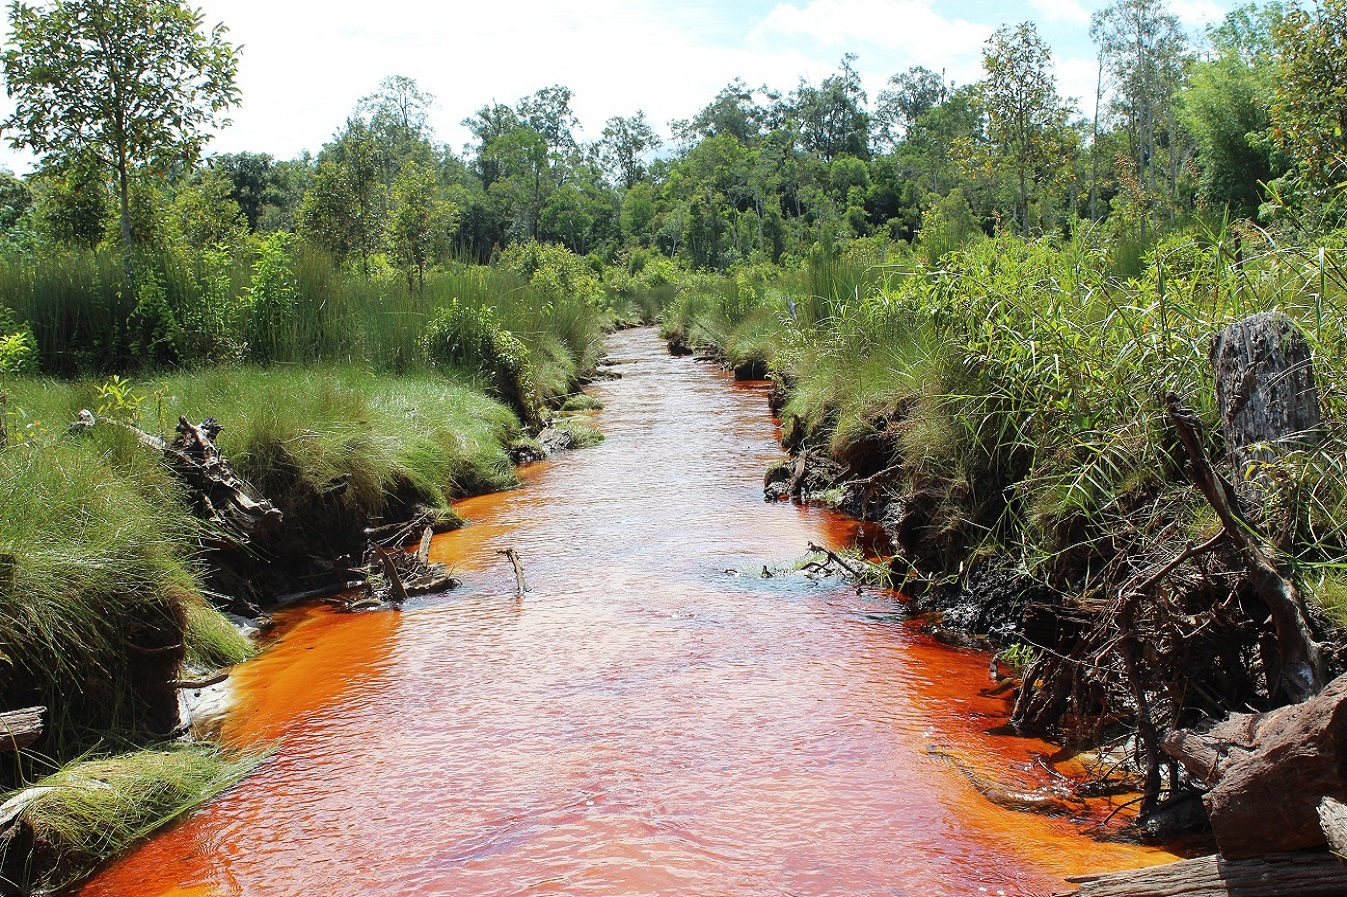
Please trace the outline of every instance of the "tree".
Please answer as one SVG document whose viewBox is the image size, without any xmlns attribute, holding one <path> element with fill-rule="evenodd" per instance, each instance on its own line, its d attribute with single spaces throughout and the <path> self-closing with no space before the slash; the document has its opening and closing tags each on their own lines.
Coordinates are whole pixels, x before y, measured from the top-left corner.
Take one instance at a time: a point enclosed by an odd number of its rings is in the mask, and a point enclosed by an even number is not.
<svg viewBox="0 0 1347 897">
<path fill-rule="evenodd" d="M 699 139 L 728 135 L 748 145 L 761 136 L 767 116 L 766 110 L 754 100 L 754 92 L 743 80 L 737 79 L 720 91 L 713 100 L 690 121 L 674 123 L 674 131 L 680 141 L 690 146 Z"/>
<path fill-rule="evenodd" d="M 1004 26 L 995 32 L 984 47 L 983 65 L 987 75 L 981 87 L 988 120 L 988 134 L 995 149 L 995 167 L 1008 169 L 1016 187 L 1016 217 L 1024 234 L 1029 233 L 1029 186 L 1061 159 L 1057 138 L 1065 127 L 1068 114 L 1067 108 L 1057 93 L 1050 50 L 1030 21 L 1014 27 Z"/>
<path fill-rule="evenodd" d="M 909 128 L 922 117 L 948 100 L 954 85 L 946 80 L 943 73 L 938 73 L 921 66 L 915 66 L 890 78 L 889 89 L 880 92 L 874 117 L 877 128 L 877 139 L 891 146 L 896 145 Z"/>
<path fill-rule="evenodd" d="M 1272 132 L 1279 145 L 1297 162 L 1311 191 L 1332 188 L 1347 181 L 1347 51 L 1347 0 L 1323 0 L 1312 13 L 1299 9 L 1290 10 L 1274 30 L 1279 65 L 1271 114 Z"/>
<path fill-rule="evenodd" d="M 119 200 L 123 248 L 129 253 L 133 241 L 130 204 L 131 180 L 138 168 L 162 171 L 175 164 L 191 164 L 199 156 L 211 127 L 223 123 L 222 114 L 238 102 L 236 49 L 227 41 L 223 24 L 204 32 L 202 15 L 179 0 L 62 0 L 37 7 L 15 0 L 9 7 L 11 42 L 2 56 L 8 92 L 16 107 L 1 125 L 15 148 L 28 148 L 43 156 L 97 163 L 114 175 Z"/>
<path fill-rule="evenodd" d="M 1096 12 L 1092 18 L 1091 33 L 1115 88 L 1114 110 L 1125 122 L 1142 188 L 1148 195 L 1154 192 L 1155 170 L 1160 161 L 1160 150 L 1168 142 L 1168 175 L 1171 201 L 1176 198 L 1181 155 L 1173 144 L 1177 136 L 1175 96 L 1182 82 L 1187 43 L 1177 17 L 1168 12 L 1162 0 L 1117 0 L 1109 6 Z"/>
<path fill-rule="evenodd" d="M 457 225 L 457 208 L 440 196 L 434 169 L 410 160 L 393 184 L 394 209 L 389 226 L 389 248 L 393 263 L 407 276 L 409 287 L 423 286 L 426 267 L 447 244 L 450 233 Z"/>
<path fill-rule="evenodd" d="M 1284 173 L 1282 164 L 1264 134 L 1270 124 L 1269 108 L 1276 84 L 1277 62 L 1272 33 L 1284 10 L 1274 2 L 1262 8 L 1246 7 L 1231 13 L 1223 23 L 1208 30 L 1214 53 L 1210 58 L 1194 63 L 1181 96 L 1181 122 L 1195 141 L 1200 172 L 1199 193 L 1206 202 L 1228 208 L 1236 215 L 1251 216 L 1257 212 L 1261 197 L 1260 186 Z"/>
<path fill-rule="evenodd" d="M 628 190 L 635 186 L 644 175 L 645 169 L 642 159 L 647 154 L 660 148 L 661 141 L 649 124 L 643 111 L 639 111 L 630 118 L 614 117 L 609 119 L 603 131 L 599 146 L 601 156 L 608 171 L 623 188 Z"/>
<path fill-rule="evenodd" d="M 366 124 L 355 116 L 347 120 L 346 130 L 323 149 L 312 187 L 304 197 L 300 210 L 300 230 L 302 234 L 343 261 L 353 256 L 360 257 L 363 272 L 369 274 L 369 259 L 383 244 L 385 223 L 378 147 Z"/>
<path fill-rule="evenodd" d="M 857 57 L 848 53 L 842 60 L 838 73 L 829 77 L 817 89 L 802 82 L 794 95 L 794 110 L 799 122 L 804 146 L 827 162 L 844 153 L 863 159 L 869 158 L 869 116 L 864 109 L 867 97 L 853 64 Z"/>
</svg>

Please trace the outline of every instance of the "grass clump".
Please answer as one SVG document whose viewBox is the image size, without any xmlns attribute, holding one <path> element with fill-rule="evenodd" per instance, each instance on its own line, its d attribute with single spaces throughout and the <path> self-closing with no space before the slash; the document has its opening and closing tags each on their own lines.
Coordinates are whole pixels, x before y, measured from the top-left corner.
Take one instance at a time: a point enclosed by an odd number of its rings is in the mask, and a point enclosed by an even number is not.
<svg viewBox="0 0 1347 897">
<path fill-rule="evenodd" d="M 581 393 L 568 397 L 559 409 L 563 413 L 582 413 L 602 410 L 605 406 L 601 401 L 584 393 Z"/>
<path fill-rule="evenodd" d="M 198 745 L 146 750 L 120 756 L 80 760 L 33 784 L 21 797 L 25 802 L 16 836 L 0 846 L 0 867 L 22 893 L 50 893 L 70 885 L 91 873 L 99 863 L 122 852 L 142 838 L 184 814 L 238 782 L 258 764 L 255 757 L 229 755 L 217 749 Z"/>
<path fill-rule="evenodd" d="M 552 426 L 566 434 L 569 438 L 571 448 L 589 448 L 600 444 L 606 440 L 602 431 L 596 427 L 581 420 L 573 418 L 567 419 L 563 418 L 555 421 Z"/>
</svg>

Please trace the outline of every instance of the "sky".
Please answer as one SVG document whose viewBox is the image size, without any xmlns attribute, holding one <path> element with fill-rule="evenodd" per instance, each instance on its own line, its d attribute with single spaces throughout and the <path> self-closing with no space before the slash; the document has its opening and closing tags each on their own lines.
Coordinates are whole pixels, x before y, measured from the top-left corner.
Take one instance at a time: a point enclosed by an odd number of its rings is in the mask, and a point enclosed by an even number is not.
<svg viewBox="0 0 1347 897">
<path fill-rule="evenodd" d="M 667 136 L 669 120 L 691 118 L 734 78 L 787 92 L 804 79 L 816 85 L 835 71 L 843 55 L 852 52 L 872 102 L 892 75 L 917 64 L 939 71 L 961 84 L 979 79 L 981 46 L 998 25 L 1033 20 L 1054 52 L 1061 94 L 1077 98 L 1087 115 L 1093 112 L 1097 62 L 1088 34 L 1090 15 L 1104 0 L 1003 0 L 996 2 L 913 0 L 472 0 L 197 0 L 208 26 L 222 21 L 241 50 L 239 77 L 242 101 L 207 152 L 255 151 L 290 159 L 305 150 L 316 152 L 342 124 L 359 99 L 375 91 L 385 75 L 408 75 L 437 98 L 429 120 L 439 139 L 459 150 L 470 138 L 461 121 L 489 102 L 509 103 L 554 83 L 570 87 L 585 136 L 593 140 L 609 117 L 642 111 Z M 1236 0 L 1170 0 L 1170 9 L 1196 34 L 1240 3 Z M 5 145 L 0 150 L 0 165 L 23 174 L 33 160 Z M 7 97 L 0 97 L 0 116 L 11 111 Z"/>
</svg>

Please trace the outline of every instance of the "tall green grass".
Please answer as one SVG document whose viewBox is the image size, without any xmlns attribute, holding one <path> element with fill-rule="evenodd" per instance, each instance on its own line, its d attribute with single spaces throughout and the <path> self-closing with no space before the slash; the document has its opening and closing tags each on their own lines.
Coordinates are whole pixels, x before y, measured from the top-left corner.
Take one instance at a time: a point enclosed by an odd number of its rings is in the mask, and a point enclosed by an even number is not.
<svg viewBox="0 0 1347 897">
<path fill-rule="evenodd" d="M 1103 582 L 1107 565 L 1131 549 L 1143 551 L 1175 520 L 1181 533 L 1201 533 L 1209 515 L 1182 476 L 1163 399 L 1170 389 L 1186 397 L 1203 415 L 1217 440 L 1208 345 L 1219 329 L 1254 312 L 1277 308 L 1295 319 L 1312 343 L 1329 435 L 1314 451 L 1288 452 L 1269 475 L 1269 516 L 1303 533 L 1301 560 L 1326 593 L 1339 594 L 1347 520 L 1347 401 L 1347 233 L 1330 234 L 1320 246 L 1280 245 L 1273 235 L 1246 224 L 1239 230 L 1198 224 L 1157 241 L 1136 278 L 1117 277 L 1118 237 L 1085 225 L 1072 241 L 1001 236 L 944 253 L 937 268 L 925 266 L 900 247 L 878 252 L 873 244 L 815 252 L 802 268 L 765 275 L 750 271 L 690 281 L 666 311 L 665 332 L 736 364 L 748 357 L 766 360 L 791 393 L 783 412 L 787 438 L 830 454 L 862 474 L 897 465 L 902 489 L 929 502 L 931 561 L 955 567 L 977 552 L 1010 552 L 1047 579 L 1069 571 L 1074 589 L 1088 591 Z"/>
<path fill-rule="evenodd" d="M 0 691 L 6 703 L 22 706 L 41 704 L 49 708 L 49 731 L 40 748 L 58 763 L 112 732 L 130 740 L 139 736 L 149 707 L 134 678 L 135 656 L 128 642 L 157 646 L 180 642 L 200 646 L 199 659 L 229 664 L 245 657 L 251 648 L 202 599 L 191 561 L 198 528 L 179 499 L 176 484 L 140 448 L 129 445 L 122 435 L 107 430 L 84 439 L 38 438 L 0 451 L 0 553 L 6 573 L 0 581 Z"/>
<path fill-rule="evenodd" d="M 431 323 L 452 308 L 468 309 L 521 344 L 525 357 L 519 372 L 529 387 L 501 389 L 489 374 L 479 379 L 512 402 L 527 394 L 540 408 L 569 393 L 578 375 L 592 368 L 602 350 L 602 336 L 619 314 L 596 288 L 571 290 L 556 272 L 582 264 L 560 249 L 539 250 L 543 262 L 523 271 L 457 264 L 430 273 L 416 290 L 396 275 L 367 277 L 341 271 L 328 256 L 281 234 L 247 243 L 232 252 L 144 251 L 136 260 L 131 281 L 119 253 L 96 250 L 55 250 L 0 258 L 0 305 L 12 311 L 17 324 L 32 329 L 42 371 L 62 376 L 144 372 L 168 366 L 196 367 L 239 362 L 355 365 L 382 372 L 423 371 L 441 362 L 427 338 Z M 490 357 L 458 365 L 459 373 L 491 372 Z M 517 410 L 530 415 L 539 409 L 519 405 Z"/>
</svg>

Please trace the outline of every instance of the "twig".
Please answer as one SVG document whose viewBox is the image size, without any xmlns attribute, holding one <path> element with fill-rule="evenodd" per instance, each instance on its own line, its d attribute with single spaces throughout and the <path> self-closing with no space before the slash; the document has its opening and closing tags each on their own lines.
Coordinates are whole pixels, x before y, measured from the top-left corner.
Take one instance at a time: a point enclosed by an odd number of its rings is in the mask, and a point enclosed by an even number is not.
<svg viewBox="0 0 1347 897">
<path fill-rule="evenodd" d="M 514 569 L 516 577 L 517 593 L 517 600 L 523 601 L 526 591 L 525 577 L 521 561 L 516 551 L 512 548 L 508 548 L 497 553 L 506 557 L 511 563 Z"/>
<path fill-rule="evenodd" d="M 864 579 L 864 571 L 855 568 L 831 550 L 810 542 L 808 545 L 808 551 L 815 553 L 822 553 L 832 562 L 843 568 L 853 577 L 858 580 Z"/>
</svg>

